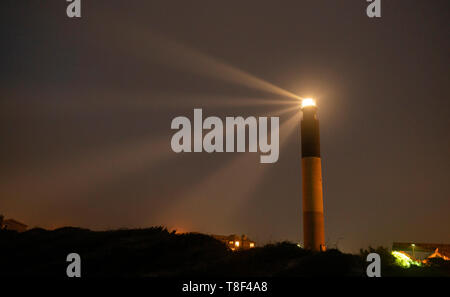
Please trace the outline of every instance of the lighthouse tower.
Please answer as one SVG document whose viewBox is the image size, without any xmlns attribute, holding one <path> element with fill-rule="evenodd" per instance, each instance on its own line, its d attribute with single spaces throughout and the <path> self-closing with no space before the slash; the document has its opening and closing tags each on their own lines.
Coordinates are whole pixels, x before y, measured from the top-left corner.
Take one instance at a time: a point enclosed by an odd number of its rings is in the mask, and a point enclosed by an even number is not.
<svg viewBox="0 0 450 297">
<path fill-rule="evenodd" d="M 322 179 L 320 148 L 319 122 L 317 118 L 317 107 L 314 100 L 309 98 L 302 101 L 302 107 L 303 117 L 301 121 L 301 137 L 302 159 L 302 190 L 303 222 L 304 248 L 316 251 L 325 251 L 323 202 Z"/>
</svg>

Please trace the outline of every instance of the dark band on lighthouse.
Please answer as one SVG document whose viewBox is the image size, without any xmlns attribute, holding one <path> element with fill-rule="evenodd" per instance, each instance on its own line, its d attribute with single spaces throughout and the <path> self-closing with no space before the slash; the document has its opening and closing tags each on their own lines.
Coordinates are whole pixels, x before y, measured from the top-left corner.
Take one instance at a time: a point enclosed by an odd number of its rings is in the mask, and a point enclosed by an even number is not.
<svg viewBox="0 0 450 297">
<path fill-rule="evenodd" d="M 301 137 L 302 157 L 320 157 L 320 141 L 319 122 L 317 118 L 317 106 L 308 106 L 303 108 L 303 118 L 301 122 Z"/>
</svg>

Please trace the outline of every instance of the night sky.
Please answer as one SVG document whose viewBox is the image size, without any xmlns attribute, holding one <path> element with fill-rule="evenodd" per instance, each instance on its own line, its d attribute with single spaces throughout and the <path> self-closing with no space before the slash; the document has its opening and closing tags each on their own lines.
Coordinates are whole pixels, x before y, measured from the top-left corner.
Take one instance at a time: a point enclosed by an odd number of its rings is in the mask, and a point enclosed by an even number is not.
<svg viewBox="0 0 450 297">
<path fill-rule="evenodd" d="M 0 213 L 34 227 L 55 228 L 69 225 L 97 229 L 144 227 L 162 225 L 180 230 L 217 234 L 246 234 L 258 243 L 283 240 L 302 242 L 301 183 L 301 164 L 299 130 L 300 113 L 298 109 L 279 112 L 298 103 L 288 93 L 317 99 L 321 133 L 326 243 L 347 251 L 355 251 L 370 244 L 388 246 L 394 241 L 450 243 L 450 189 L 449 180 L 450 160 L 449 1 L 382 1 L 382 18 L 372 19 L 366 16 L 367 1 L 362 0 L 330 1 L 92 1 L 82 0 L 82 19 L 69 19 L 66 15 L 67 1 L 2 0 L 0 12 Z M 280 112 L 280 157 L 276 164 L 259 163 L 260 153 L 174 153 L 170 147 L 172 119 L 178 116 L 193 118 L 193 108 L 202 108 L 204 116 L 265 116 Z"/>
</svg>

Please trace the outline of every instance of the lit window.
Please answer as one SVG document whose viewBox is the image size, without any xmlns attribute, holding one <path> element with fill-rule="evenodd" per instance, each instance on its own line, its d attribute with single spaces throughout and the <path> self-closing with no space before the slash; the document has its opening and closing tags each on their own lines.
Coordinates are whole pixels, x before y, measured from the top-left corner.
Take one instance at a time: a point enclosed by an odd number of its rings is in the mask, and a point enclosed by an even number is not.
<svg viewBox="0 0 450 297">
<path fill-rule="evenodd" d="M 239 241 L 236 241 L 235 244 L 236 247 L 239 247 L 240 243 Z"/>
<path fill-rule="evenodd" d="M 252 241 L 249 246 L 251 247 L 249 248 L 253 248 L 255 245 Z"/>
</svg>

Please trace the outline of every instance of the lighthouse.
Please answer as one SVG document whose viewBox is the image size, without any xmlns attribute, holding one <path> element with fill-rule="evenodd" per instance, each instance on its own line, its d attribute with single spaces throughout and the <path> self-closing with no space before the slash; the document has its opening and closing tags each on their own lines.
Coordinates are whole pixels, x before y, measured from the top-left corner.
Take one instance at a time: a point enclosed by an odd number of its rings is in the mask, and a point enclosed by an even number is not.
<svg viewBox="0 0 450 297">
<path fill-rule="evenodd" d="M 310 98 L 306 98 L 302 100 L 301 108 L 303 115 L 301 122 L 301 144 L 302 166 L 302 199 L 303 221 L 304 248 L 315 251 L 325 251 L 323 202 L 322 179 L 320 148 L 320 144 L 319 121 L 317 117 L 317 109 L 316 102 Z"/>
</svg>

